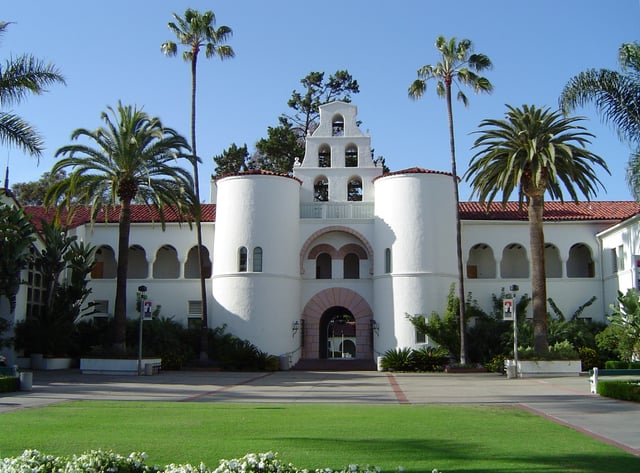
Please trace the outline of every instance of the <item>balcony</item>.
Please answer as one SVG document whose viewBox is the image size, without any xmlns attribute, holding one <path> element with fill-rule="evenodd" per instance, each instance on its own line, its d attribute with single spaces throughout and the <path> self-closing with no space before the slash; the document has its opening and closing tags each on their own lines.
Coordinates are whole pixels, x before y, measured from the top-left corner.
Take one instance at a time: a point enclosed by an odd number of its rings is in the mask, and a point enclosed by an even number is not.
<svg viewBox="0 0 640 473">
<path fill-rule="evenodd" d="M 371 219 L 374 215 L 374 204 L 371 202 L 351 202 L 337 203 L 315 202 L 311 203 L 301 204 L 300 209 L 300 218 L 305 219 Z"/>
</svg>

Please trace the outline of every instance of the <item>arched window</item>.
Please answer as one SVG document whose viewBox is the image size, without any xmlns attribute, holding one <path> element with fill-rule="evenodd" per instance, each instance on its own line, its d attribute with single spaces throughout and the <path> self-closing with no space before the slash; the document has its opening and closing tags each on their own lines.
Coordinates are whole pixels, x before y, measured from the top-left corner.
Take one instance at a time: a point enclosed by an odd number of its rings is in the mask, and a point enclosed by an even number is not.
<svg viewBox="0 0 640 473">
<path fill-rule="evenodd" d="M 320 253 L 316 259 L 316 279 L 332 279 L 332 263 L 331 256 L 326 253 Z"/>
<path fill-rule="evenodd" d="M 358 167 L 358 150 L 356 146 L 352 144 L 347 146 L 345 153 L 345 167 Z"/>
<path fill-rule="evenodd" d="M 247 270 L 247 248 L 245 247 L 241 247 L 239 248 L 238 261 L 238 271 L 241 272 L 246 272 Z"/>
<path fill-rule="evenodd" d="M 348 201 L 362 201 L 362 182 L 360 178 L 356 177 L 349 180 L 348 185 L 347 191 L 347 195 Z"/>
<path fill-rule="evenodd" d="M 504 248 L 501 263 L 501 278 L 529 278 L 529 264 L 525 248 L 521 245 L 517 243 L 513 243 Z"/>
<path fill-rule="evenodd" d="M 320 202 L 324 202 L 328 201 L 329 189 L 328 179 L 324 176 L 320 176 L 315 180 L 314 187 L 314 201 Z"/>
<path fill-rule="evenodd" d="M 318 167 L 331 167 L 331 150 L 329 146 L 324 144 L 319 147 L 318 156 Z"/>
<path fill-rule="evenodd" d="M 255 247 L 253 251 L 253 272 L 262 272 L 262 258 L 263 252 L 261 247 Z"/>
<path fill-rule="evenodd" d="M 179 277 L 180 265 L 179 263 L 176 249 L 172 246 L 168 245 L 164 245 L 157 251 L 155 260 L 153 264 L 153 279 L 176 279 Z"/>
<path fill-rule="evenodd" d="M 353 253 L 349 253 L 344 257 L 343 264 L 343 269 L 344 279 L 360 279 L 360 261 L 358 256 Z"/>
<path fill-rule="evenodd" d="M 189 251 L 184 266 L 184 277 L 187 279 L 195 279 L 200 277 L 198 247 L 194 246 Z M 202 247 L 203 255 L 202 253 L 203 263 L 203 274 L 205 278 L 210 278 L 212 273 L 212 263 L 210 258 L 208 249 L 204 246 Z"/>
<path fill-rule="evenodd" d="M 554 245 L 550 243 L 546 243 L 544 252 L 545 256 L 545 266 L 546 278 L 562 278 L 562 264 L 560 256 L 559 249 Z"/>
<path fill-rule="evenodd" d="M 594 263 L 591 254 L 590 248 L 586 245 L 582 243 L 577 243 L 572 246 L 569 252 L 569 258 L 567 262 L 567 277 L 574 278 L 593 278 L 595 275 Z"/>
<path fill-rule="evenodd" d="M 332 136 L 344 136 L 344 118 L 340 115 L 339 114 L 335 116 L 334 117 L 332 121 Z"/>
<path fill-rule="evenodd" d="M 134 245 L 129 248 L 129 260 L 128 264 L 127 277 L 131 279 L 144 279 L 148 277 L 149 267 L 146 256 L 146 252 L 144 248 L 138 245 Z"/>
<path fill-rule="evenodd" d="M 496 278 L 496 263 L 492 248 L 484 243 L 477 243 L 469 250 L 469 256 L 466 268 L 467 270 L 467 278 L 472 279 L 489 279 Z"/>
<path fill-rule="evenodd" d="M 385 252 L 385 273 L 389 274 L 390 273 L 392 272 L 392 256 L 391 249 L 386 247 Z"/>
<path fill-rule="evenodd" d="M 116 273 L 117 265 L 114 250 L 108 246 L 101 246 L 96 252 L 95 263 L 91 273 L 91 279 L 111 279 L 116 277 Z"/>
</svg>

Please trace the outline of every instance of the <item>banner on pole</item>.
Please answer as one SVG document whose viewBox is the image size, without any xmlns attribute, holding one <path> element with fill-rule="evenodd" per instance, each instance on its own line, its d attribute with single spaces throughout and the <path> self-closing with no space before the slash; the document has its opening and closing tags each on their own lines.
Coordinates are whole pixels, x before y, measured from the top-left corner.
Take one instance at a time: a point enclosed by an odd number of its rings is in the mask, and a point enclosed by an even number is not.
<svg viewBox="0 0 640 473">
<path fill-rule="evenodd" d="M 514 300 L 512 299 L 503 299 L 503 320 L 508 321 L 513 321 L 515 316 L 515 311 Z"/>
</svg>

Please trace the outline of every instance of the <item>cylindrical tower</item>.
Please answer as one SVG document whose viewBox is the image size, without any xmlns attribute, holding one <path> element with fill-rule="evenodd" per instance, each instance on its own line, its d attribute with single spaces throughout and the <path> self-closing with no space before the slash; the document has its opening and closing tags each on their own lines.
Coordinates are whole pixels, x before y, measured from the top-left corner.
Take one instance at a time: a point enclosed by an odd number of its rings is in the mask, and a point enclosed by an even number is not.
<svg viewBox="0 0 640 473">
<path fill-rule="evenodd" d="M 291 325 L 300 318 L 299 214 L 299 180 L 284 175 L 256 171 L 225 177 L 217 181 L 217 200 L 212 278 L 214 303 L 213 326 L 227 325 L 227 331 L 243 339 L 247 339 L 262 350 L 274 355 L 280 355 L 294 351 L 300 340 L 291 336 Z"/>
<path fill-rule="evenodd" d="M 455 282 L 457 277 L 455 206 L 452 178 L 450 174 L 414 168 L 385 175 L 375 181 L 375 244 L 376 264 L 374 270 L 374 312 L 380 335 L 376 341 L 375 352 L 382 353 L 392 348 L 414 346 L 416 342 L 415 330 L 405 315 L 430 315 L 433 310 L 441 312 L 446 305 L 446 300 L 451 283 Z"/>
</svg>

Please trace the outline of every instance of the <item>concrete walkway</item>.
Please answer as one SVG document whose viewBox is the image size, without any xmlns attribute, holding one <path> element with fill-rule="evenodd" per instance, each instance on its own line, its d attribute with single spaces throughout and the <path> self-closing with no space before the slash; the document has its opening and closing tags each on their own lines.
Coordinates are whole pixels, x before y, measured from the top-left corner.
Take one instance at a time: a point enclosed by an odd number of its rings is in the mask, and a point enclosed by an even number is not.
<svg viewBox="0 0 640 473">
<path fill-rule="evenodd" d="M 587 377 L 509 379 L 495 374 L 437 374 L 385 373 L 366 371 L 341 372 L 299 371 L 283 371 L 271 373 L 240 373 L 193 371 L 164 372 L 155 376 L 122 376 L 84 375 L 75 370 L 63 371 L 38 371 L 33 374 L 33 390 L 0 395 L 0 413 L 18 409 L 44 406 L 70 400 L 129 400 L 195 402 L 315 403 L 406 404 L 463 404 L 516 405 L 542 416 L 640 456 L 640 404 L 618 401 L 591 394 Z"/>
</svg>

